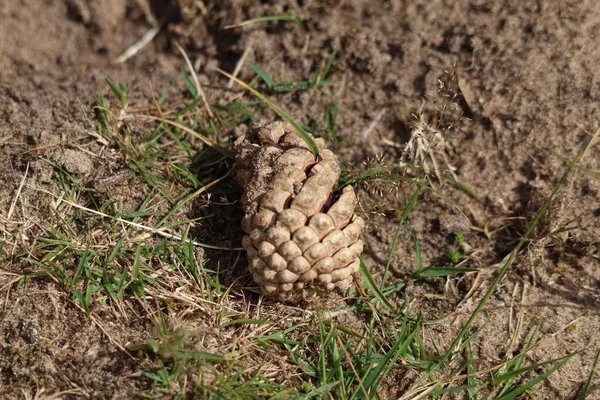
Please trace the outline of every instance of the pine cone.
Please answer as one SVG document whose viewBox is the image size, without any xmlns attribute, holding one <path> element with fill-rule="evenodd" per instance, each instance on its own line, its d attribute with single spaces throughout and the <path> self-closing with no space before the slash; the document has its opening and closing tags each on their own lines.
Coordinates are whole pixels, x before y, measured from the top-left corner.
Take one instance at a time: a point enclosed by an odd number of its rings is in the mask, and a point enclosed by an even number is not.
<svg viewBox="0 0 600 400">
<path fill-rule="evenodd" d="M 319 151 L 316 161 L 309 147 L 288 123 L 259 121 L 251 130 L 248 136 L 239 139 L 236 143 L 238 168 L 237 181 L 245 190 L 240 202 L 245 214 L 241 227 L 247 235 L 243 237 L 242 244 L 246 250 L 251 273 L 264 295 L 291 302 L 300 302 L 314 296 L 326 296 L 333 291 L 345 291 L 352 285 L 352 276 L 360 270 L 358 257 L 363 249 L 363 242 L 358 238 L 364 226 L 364 220 L 353 212 L 357 201 L 353 187 L 346 186 L 338 198 L 332 196 L 340 174 L 338 159 L 333 152 L 325 148 L 325 144 L 322 138 L 314 139 Z"/>
</svg>

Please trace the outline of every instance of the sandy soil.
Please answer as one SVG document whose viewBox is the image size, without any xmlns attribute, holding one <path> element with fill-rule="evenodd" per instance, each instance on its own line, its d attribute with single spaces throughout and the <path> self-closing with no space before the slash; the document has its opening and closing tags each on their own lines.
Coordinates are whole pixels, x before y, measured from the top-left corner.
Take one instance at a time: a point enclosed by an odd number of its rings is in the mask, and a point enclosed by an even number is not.
<svg viewBox="0 0 600 400">
<path fill-rule="evenodd" d="M 48 218 L 48 210 L 34 201 L 35 196 L 11 206 L 25 173 L 25 184 L 56 191 L 51 169 L 42 157 L 60 165 L 78 179 L 90 185 L 118 170 L 124 161 L 112 153 L 101 159 L 75 144 L 91 130 L 84 112 L 92 117 L 96 93 L 109 90 L 103 78 L 140 85 L 131 100 L 132 107 L 150 105 L 153 91 L 160 92 L 174 80 L 174 94 L 185 92 L 185 84 L 175 78 L 185 66 L 174 43 L 180 43 L 199 66 L 199 74 L 211 104 L 224 104 L 239 91 L 226 88 L 228 80 L 215 71 L 215 66 L 231 73 L 247 48 L 249 59 L 268 69 L 276 81 L 304 79 L 327 60 L 334 48 L 340 49 L 331 69 L 336 83 L 313 94 L 301 93 L 272 96 L 295 118 L 309 124 L 337 95 L 339 99 L 336 134 L 341 141 L 331 144 L 346 165 L 359 170 L 367 159 L 383 154 L 387 162 L 398 162 L 418 115 L 429 122 L 439 117 L 444 98 L 438 89 L 439 81 L 450 83 L 459 108 L 448 111 L 443 152 L 456 175 L 480 197 L 481 203 L 449 184 L 423 194 L 410 220 L 420 239 L 424 265 L 444 263 L 457 233 L 462 232 L 472 249 L 465 266 L 481 268 L 480 288 L 464 298 L 476 281 L 474 276 L 448 283 L 410 284 L 407 290 L 413 301 L 411 307 L 431 320 L 455 311 L 454 316 L 429 332 L 441 343 L 448 343 L 472 311 L 497 269 L 559 180 L 567 165 L 558 155 L 572 159 L 587 136 L 598 128 L 600 104 L 600 8 L 594 0 L 550 2 L 505 1 L 377 1 L 357 0 L 256 2 L 252 1 L 139 1 L 24 0 L 0 3 L 0 224 L 2 239 L 0 286 L 0 398 L 26 398 L 63 391 L 72 397 L 123 398 L 148 387 L 148 381 L 137 374 L 138 364 L 114 343 L 138 343 L 155 334 L 150 318 L 139 311 L 113 316 L 109 310 L 94 310 L 102 325 L 73 304 L 68 295 L 49 279 L 33 279 L 17 290 L 13 281 L 27 266 L 18 256 L 40 233 L 36 224 Z M 534 326 L 539 326 L 541 341 L 527 360 L 533 362 L 559 357 L 575 350 L 585 350 L 536 389 L 535 398 L 574 398 L 581 391 L 600 341 L 600 252 L 600 181 L 577 170 L 571 175 L 554 205 L 484 311 L 478 326 L 489 320 L 477 344 L 482 368 L 518 351 Z M 369 214 L 370 223 L 364 235 L 365 259 L 375 274 L 382 270 L 399 219 L 390 213 Z M 410 232 L 403 232 L 392 267 L 394 280 L 407 280 L 414 269 L 414 250 Z M 154 17 L 162 28 L 152 42 L 125 63 L 113 62 L 150 29 Z M 302 26 L 287 22 L 263 23 L 229 29 L 224 27 L 255 17 L 290 13 L 305 20 Z M 599 141 L 593 143 L 581 166 L 600 172 Z M 401 187 L 384 195 L 393 208 L 402 207 L 409 190 Z M 383 199 L 361 187 L 361 201 L 366 211 Z M 208 259 L 227 265 L 231 255 L 209 251 Z M 222 231 L 198 233 L 219 243 Z M 238 77 L 248 81 L 254 72 L 245 66 Z M 224 239 L 220 243 L 228 247 L 235 238 Z M 128 188 L 132 201 L 136 201 L 134 188 Z M 447 79 L 454 70 L 456 80 Z"/>
</svg>

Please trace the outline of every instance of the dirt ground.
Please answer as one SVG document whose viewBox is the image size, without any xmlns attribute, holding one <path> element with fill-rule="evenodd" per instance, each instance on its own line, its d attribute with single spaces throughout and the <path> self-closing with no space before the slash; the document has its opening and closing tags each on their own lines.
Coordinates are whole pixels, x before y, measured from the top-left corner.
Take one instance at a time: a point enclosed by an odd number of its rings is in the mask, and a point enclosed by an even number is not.
<svg viewBox="0 0 600 400">
<path fill-rule="evenodd" d="M 40 233 L 39 226 L 48 215 L 48 208 L 25 200 L 12 203 L 21 185 L 59 191 L 46 158 L 89 185 L 113 173 L 122 160 L 112 153 L 103 158 L 73 142 L 88 135 L 97 92 L 109 92 L 105 78 L 140 86 L 131 99 L 133 107 L 150 106 L 152 97 L 173 82 L 173 93 L 182 95 L 187 89 L 179 77 L 185 64 L 175 44 L 179 42 L 196 65 L 210 105 L 224 104 L 242 91 L 228 88 L 228 79 L 216 72 L 215 67 L 231 73 L 242 56 L 266 68 L 277 82 L 306 79 L 338 48 L 331 72 L 335 83 L 314 96 L 307 93 L 273 95 L 275 101 L 297 119 L 307 123 L 338 95 L 337 137 L 331 146 L 349 168 L 360 169 L 365 161 L 382 154 L 389 163 L 398 162 L 418 117 L 430 121 L 440 117 L 440 83 L 455 70 L 454 93 L 460 94 L 442 151 L 457 177 L 482 200 L 478 201 L 448 183 L 425 193 L 409 218 L 420 240 L 424 265 L 445 263 L 456 233 L 462 232 L 471 249 L 463 266 L 480 268 L 479 287 L 466 298 L 475 276 L 433 284 L 409 284 L 407 290 L 412 300 L 411 309 L 430 320 L 455 313 L 427 333 L 441 344 L 450 342 L 488 287 L 504 257 L 511 251 L 568 166 L 562 158 L 573 159 L 582 143 L 600 125 L 600 8 L 595 1 L 441 1 L 305 0 L 261 1 L 25 0 L 0 2 L 0 226 L 2 243 L 0 273 L 0 398 L 43 398 L 54 394 L 68 398 L 126 398 L 149 387 L 148 380 L 138 374 L 138 362 L 125 355 L 119 344 L 142 342 L 155 334 L 150 317 L 136 309 L 117 314 L 101 307 L 89 316 L 50 278 L 33 278 L 17 289 L 15 279 L 29 267 L 19 258 Z M 599 142 L 593 142 L 580 165 L 596 175 L 575 170 L 475 325 L 486 324 L 476 345 L 481 369 L 498 362 L 511 352 L 515 355 L 537 325 L 540 341 L 527 360 L 537 362 L 584 350 L 534 390 L 531 399 L 574 398 L 581 392 L 600 342 L 600 221 Z M 382 202 L 380 197 L 360 187 L 361 204 L 370 218 L 364 237 L 366 262 L 375 274 L 382 272 L 398 221 L 392 213 L 368 214 L 368 208 Z M 414 244 L 409 231 L 402 232 L 392 267 L 394 281 L 407 280 L 414 270 Z M 153 40 L 134 56 L 119 64 L 118 57 L 156 23 L 161 29 Z M 271 22 L 224 29 L 251 18 L 281 14 L 296 15 L 305 23 Z M 212 237 L 214 245 L 240 246 L 220 231 L 205 231 L 199 228 L 199 237 Z M 231 255 L 207 250 L 209 265 L 228 265 Z M 390 191 L 383 196 L 395 208 L 405 204 Z M 238 77 L 249 82 L 254 71 L 244 66 Z M 399 188 L 401 200 L 409 192 Z M 589 398 L 600 398 L 598 389 Z"/>
</svg>

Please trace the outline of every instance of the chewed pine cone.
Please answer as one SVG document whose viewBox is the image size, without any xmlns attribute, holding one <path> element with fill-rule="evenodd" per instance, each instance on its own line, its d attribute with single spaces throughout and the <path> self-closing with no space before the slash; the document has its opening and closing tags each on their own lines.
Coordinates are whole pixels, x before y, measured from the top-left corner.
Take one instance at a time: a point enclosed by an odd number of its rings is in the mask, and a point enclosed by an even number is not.
<svg viewBox="0 0 600 400">
<path fill-rule="evenodd" d="M 365 221 L 354 213 L 357 199 L 352 187 L 347 186 L 336 199 L 333 194 L 340 174 L 337 155 L 325 148 L 323 138 L 314 139 L 319 151 L 316 159 L 307 144 L 289 124 L 281 122 L 269 122 L 259 121 L 251 130 L 248 136 L 239 139 L 236 143 L 238 168 L 237 181 L 245 190 L 240 202 L 245 214 L 241 228 L 246 234 L 241 241 L 247 253 L 249 268 L 255 281 L 260 287 L 264 295 L 284 301 L 299 302 L 314 296 L 325 296 L 334 291 L 344 292 L 352 285 L 353 277 L 359 270 L 359 256 L 363 249 L 363 243 L 359 238 Z"/>
</svg>

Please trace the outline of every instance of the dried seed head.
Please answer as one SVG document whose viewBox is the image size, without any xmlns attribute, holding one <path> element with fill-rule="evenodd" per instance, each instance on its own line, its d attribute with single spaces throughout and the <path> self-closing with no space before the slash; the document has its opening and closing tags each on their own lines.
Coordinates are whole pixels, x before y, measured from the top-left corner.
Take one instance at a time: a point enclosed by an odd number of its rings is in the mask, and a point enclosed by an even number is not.
<svg viewBox="0 0 600 400">
<path fill-rule="evenodd" d="M 299 302 L 314 296 L 326 296 L 332 291 L 345 291 L 352 285 L 352 276 L 358 272 L 358 257 L 362 251 L 363 243 L 359 238 L 364 225 L 363 219 L 353 213 L 357 199 L 352 187 L 345 187 L 339 197 L 335 198 L 333 193 L 340 174 L 338 160 L 334 153 L 327 149 L 322 139 L 314 139 L 319 151 L 316 160 L 308 145 L 288 123 L 259 121 L 245 138 L 236 142 L 238 171 L 237 180 L 244 189 L 241 204 L 246 214 L 242 222 L 242 229 L 248 234 L 241 240 L 248 257 L 250 272 L 264 294 L 284 301 Z"/>
</svg>

